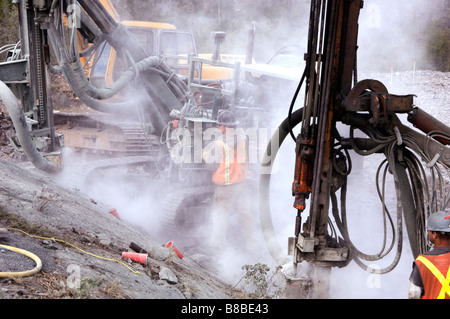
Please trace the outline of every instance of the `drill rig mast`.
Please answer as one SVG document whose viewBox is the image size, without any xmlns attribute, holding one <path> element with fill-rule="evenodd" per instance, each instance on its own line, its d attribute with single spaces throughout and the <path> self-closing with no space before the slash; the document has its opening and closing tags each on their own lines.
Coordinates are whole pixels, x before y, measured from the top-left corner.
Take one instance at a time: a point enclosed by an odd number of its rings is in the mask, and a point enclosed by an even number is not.
<svg viewBox="0 0 450 319">
<path fill-rule="evenodd" d="M 369 272 L 382 274 L 390 271 L 397 265 L 401 251 L 401 242 L 398 243 L 397 255 L 391 265 L 384 269 L 372 269 L 364 264 L 361 259 L 372 261 L 382 259 L 386 254 L 370 255 L 361 253 L 351 241 L 345 218 L 345 204 L 338 207 L 337 192 L 341 193 L 341 201 L 345 201 L 347 178 L 351 172 L 351 159 L 347 150 L 351 149 L 361 156 L 379 153 L 385 154 L 389 172 L 393 175 L 397 198 L 397 222 L 398 240 L 401 241 L 402 219 L 405 223 L 412 252 L 415 257 L 426 249 L 425 219 L 431 213 L 448 206 L 448 190 L 443 189 L 438 197 L 430 196 L 433 186 L 427 185 L 421 170 L 421 165 L 415 154 L 440 176 L 449 168 L 449 128 L 413 105 L 413 95 L 400 96 L 388 93 L 387 88 L 379 81 L 370 79 L 358 81 L 356 72 L 358 27 L 358 18 L 363 5 L 363 0 L 311 0 L 311 6 L 305 70 L 290 108 L 288 116 L 270 142 L 263 163 L 268 167 L 274 163 L 274 144 L 278 147 L 289 134 L 296 143 L 296 158 L 292 192 L 296 214 L 294 237 L 289 238 L 288 254 L 293 256 L 293 274 L 289 275 L 288 281 L 302 276 L 297 273 L 297 264 L 306 260 L 312 267 L 311 278 L 314 297 L 327 297 L 330 267 L 344 267 L 352 260 Z M 281 261 L 283 256 L 274 240 L 275 235 L 271 225 L 269 194 L 270 175 L 266 172 L 260 175 L 260 214 L 266 241 L 275 260 Z M 408 119 L 423 131 L 424 135 L 402 124 L 396 114 L 409 114 Z M 293 112 L 293 106 L 299 92 L 305 84 L 305 103 L 303 108 Z M 336 127 L 339 122 L 350 127 L 350 137 L 341 136 Z M 330 235 L 328 228 L 333 218 L 342 237 Z M 302 218 L 306 208 L 306 199 L 310 199 L 309 215 L 303 224 Z M 357 129 L 366 134 L 368 138 L 355 138 L 353 132 Z M 300 132 L 296 137 L 292 128 L 301 123 Z M 423 115 L 420 119 L 414 117 L 419 113 Z"/>
<path fill-rule="evenodd" d="M 122 24 L 117 22 L 99 0 L 88 1 L 56 0 L 14 0 L 18 7 L 20 23 L 20 39 L 18 54 L 20 58 L 0 63 L 0 78 L 2 82 L 2 94 L 10 94 L 8 87 L 22 102 L 22 108 L 32 132 L 26 132 L 25 118 L 17 103 L 7 103 L 7 107 L 17 130 L 20 144 L 35 165 L 44 170 L 55 170 L 50 163 L 33 149 L 31 138 L 41 137 L 49 139 L 48 148 L 42 152 L 53 152 L 62 146 L 55 133 L 50 78 L 50 73 L 63 74 L 77 97 L 90 108 L 100 112 L 124 116 L 142 123 L 148 123 L 156 134 L 160 134 L 170 119 L 170 111 L 180 108 L 189 102 L 187 85 L 179 77 L 175 76 L 164 60 L 147 54 L 133 34 Z M 85 71 L 86 65 L 81 61 L 104 47 L 106 42 L 125 59 L 127 68 L 114 83 L 107 87 L 95 87 L 86 76 Z M 123 94 L 121 99 L 111 99 L 119 93 Z"/>
</svg>

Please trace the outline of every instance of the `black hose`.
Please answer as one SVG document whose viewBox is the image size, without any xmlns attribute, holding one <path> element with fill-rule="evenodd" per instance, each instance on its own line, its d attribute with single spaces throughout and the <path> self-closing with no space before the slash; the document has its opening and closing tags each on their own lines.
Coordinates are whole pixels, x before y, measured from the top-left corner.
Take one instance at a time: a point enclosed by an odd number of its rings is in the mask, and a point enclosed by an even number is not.
<svg viewBox="0 0 450 319">
<path fill-rule="evenodd" d="M 303 108 L 293 113 L 280 124 L 277 131 L 272 137 L 267 147 L 262 161 L 259 184 L 259 206 L 261 224 L 263 235 L 270 253 L 273 259 L 278 262 L 286 258 L 276 239 L 275 232 L 273 226 L 270 207 L 270 182 L 272 166 L 274 164 L 278 151 L 288 134 L 290 134 L 292 128 L 299 124 L 303 119 Z M 335 196 L 331 196 L 332 198 L 333 214 L 336 220 L 339 230 L 349 244 L 353 260 L 361 267 L 367 271 L 375 273 L 382 274 L 389 272 L 395 268 L 399 261 L 402 250 L 402 209 L 400 208 L 397 215 L 397 234 L 398 238 L 396 255 L 392 263 L 387 267 L 383 269 L 373 269 L 363 264 L 359 259 L 357 255 L 361 256 L 367 260 L 376 260 L 378 256 L 369 256 L 358 252 L 355 255 L 354 247 L 351 243 L 345 224 L 341 222 L 337 212 Z M 397 175 L 398 170 L 403 170 L 398 166 L 402 166 L 396 160 L 396 164 L 392 163 L 399 187 L 397 189 L 398 200 L 403 203 L 403 207 L 407 210 L 405 218 L 409 224 L 415 217 L 411 211 L 414 211 L 411 206 L 405 203 L 404 197 L 409 191 L 405 189 L 405 182 L 403 174 Z M 414 244 L 412 243 L 412 248 L 414 252 Z M 390 226 L 394 227 L 392 221 Z"/>
<path fill-rule="evenodd" d="M 288 129 L 289 133 L 294 141 L 295 143 L 296 139 L 296 138 L 292 130 L 293 129 L 291 121 L 292 121 L 291 116 L 292 118 L 292 112 L 297 99 L 301 88 L 306 77 L 306 74 L 307 68 L 305 67 L 304 71 L 298 86 L 297 87 L 293 98 L 291 102 L 288 114 L 288 122 L 287 120 Z"/>
<path fill-rule="evenodd" d="M 400 199 L 402 207 L 407 232 L 411 248 L 414 258 L 417 258 L 419 254 L 417 235 L 416 220 L 416 209 L 411 188 L 408 177 L 406 168 L 402 165 L 400 163 L 396 163 L 395 168 L 395 174 L 398 180 L 398 185 L 401 197 Z"/>
<path fill-rule="evenodd" d="M 95 99 L 87 93 L 88 81 L 80 81 L 80 76 L 85 80 L 85 75 L 78 74 L 70 67 L 68 60 L 67 52 L 65 52 L 58 33 L 54 25 L 52 23 L 49 30 L 50 38 L 52 41 L 52 46 L 59 64 L 62 69 L 69 84 L 74 92 L 81 101 L 91 108 L 104 113 L 113 113 L 120 114 L 126 112 L 130 113 L 130 108 L 135 107 L 137 103 L 130 104 L 129 102 L 106 102 Z M 83 72 L 80 68 L 78 73 Z"/>
</svg>

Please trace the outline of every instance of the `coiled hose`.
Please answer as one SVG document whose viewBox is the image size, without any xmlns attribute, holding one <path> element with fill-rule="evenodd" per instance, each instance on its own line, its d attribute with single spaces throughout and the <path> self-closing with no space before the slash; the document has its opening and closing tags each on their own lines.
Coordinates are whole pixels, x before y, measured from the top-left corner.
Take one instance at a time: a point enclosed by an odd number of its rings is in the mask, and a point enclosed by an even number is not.
<svg viewBox="0 0 450 319">
<path fill-rule="evenodd" d="M 33 269 L 25 271 L 19 272 L 0 272 L 0 278 L 17 278 L 22 277 L 31 276 L 39 272 L 42 268 L 42 262 L 40 258 L 36 255 L 28 251 L 18 248 L 10 246 L 4 245 L 0 245 L 0 248 L 4 249 L 21 254 L 33 260 L 36 264 L 36 265 Z"/>
<path fill-rule="evenodd" d="M 397 249 L 394 260 L 389 266 L 384 269 L 372 269 L 361 262 L 358 257 L 368 260 L 378 260 L 387 255 L 393 247 L 395 236 L 390 246 L 385 253 L 381 252 L 379 254 L 371 256 L 359 252 L 350 240 L 345 224 L 341 219 L 338 212 L 335 194 L 331 194 L 332 210 L 340 231 L 353 253 L 352 257 L 359 266 L 367 271 L 378 273 L 386 273 L 395 268 L 399 261 L 402 250 L 402 217 L 406 218 L 405 219 L 412 250 L 414 255 L 418 255 L 418 243 L 416 239 L 419 235 L 415 230 L 417 219 L 423 218 L 422 213 L 415 214 L 416 210 L 421 207 L 414 207 L 414 203 L 412 191 L 410 187 L 405 169 L 394 156 L 395 152 L 392 150 L 395 140 L 389 138 L 384 141 L 377 141 L 381 144 L 377 148 L 378 151 L 384 148 L 388 150 L 386 154 L 387 159 L 392 167 L 396 183 L 396 189 L 398 201 L 397 228 Z M 283 121 L 269 143 L 265 152 L 261 169 L 259 187 L 259 203 L 260 217 L 263 234 L 269 251 L 272 257 L 276 261 L 281 261 L 286 258 L 284 253 L 277 243 L 271 217 L 270 204 L 270 178 L 272 166 L 275 160 L 278 150 L 286 137 L 290 133 L 292 128 L 299 124 L 303 119 L 303 109 L 299 109 Z M 415 162 L 413 155 L 405 150 L 404 154 L 408 161 Z M 395 227 L 393 222 L 388 213 L 388 215 L 393 232 L 395 232 Z M 366 153 L 362 153 L 359 155 L 367 155 L 372 153 L 370 152 Z M 345 217 L 345 204 L 342 210 Z M 409 174 L 412 175 L 412 169 L 408 169 Z M 406 145 L 411 147 L 410 142 Z M 418 180 L 421 177 L 415 176 Z M 355 151 L 359 151 L 355 146 Z M 404 142 L 408 142 L 407 138 Z"/>
</svg>

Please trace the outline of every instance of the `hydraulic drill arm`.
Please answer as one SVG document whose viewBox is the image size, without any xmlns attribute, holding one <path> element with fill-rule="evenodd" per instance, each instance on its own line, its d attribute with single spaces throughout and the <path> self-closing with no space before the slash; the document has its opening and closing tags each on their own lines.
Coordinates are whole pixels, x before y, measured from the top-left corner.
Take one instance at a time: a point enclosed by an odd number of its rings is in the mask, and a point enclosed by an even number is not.
<svg viewBox="0 0 450 319">
<path fill-rule="evenodd" d="M 54 131 L 53 110 L 50 88 L 50 73 L 62 73 L 79 99 L 89 107 L 102 112 L 119 114 L 149 124 L 155 133 L 160 135 L 169 120 L 171 111 L 191 102 L 189 97 L 187 85 L 158 57 L 148 55 L 130 31 L 117 20 L 116 12 L 98 0 L 81 1 L 61 0 L 17 0 L 20 22 L 20 58 L 16 60 L 0 63 L 0 78 L 22 101 L 23 113 L 31 113 L 32 131 L 20 135 L 47 136 L 50 140 L 48 151 L 56 151 L 60 144 Z M 86 61 L 85 57 L 104 47 L 105 43 L 110 44 L 129 66 L 113 84 L 107 87 L 96 87 L 90 82 L 85 73 Z M 53 55 L 59 64 L 54 66 L 50 63 Z M 112 99 L 118 94 L 122 96 L 120 100 Z M 20 143 L 26 143 L 32 139 L 27 139 Z M 52 48 L 54 55 L 49 54 Z"/>
<path fill-rule="evenodd" d="M 329 272 L 322 270 L 332 266 L 345 267 L 352 259 L 365 270 L 382 274 L 393 270 L 399 261 L 402 249 L 402 224 L 404 219 L 412 252 L 415 257 L 426 249 L 426 232 L 423 224 L 427 215 L 438 209 L 444 209 L 448 204 L 448 192 L 443 185 L 429 186 L 423 173 L 421 161 L 443 182 L 442 175 L 450 166 L 450 128 L 414 106 L 413 95 L 400 96 L 388 93 L 387 88 L 380 81 L 369 79 L 357 82 L 356 63 L 359 13 L 363 6 L 363 0 L 312 0 L 306 61 L 305 78 L 300 82 L 299 91 L 304 79 L 305 87 L 305 103 L 303 108 L 288 116 L 269 145 L 264 163 L 273 163 L 276 154 L 271 153 L 271 144 L 282 143 L 289 131 L 296 142 L 296 157 L 292 187 L 293 205 L 297 212 L 295 223 L 295 237 L 289 239 L 288 254 L 293 255 L 294 271 L 298 263 L 306 261 L 321 274 L 312 277 L 316 297 L 327 295 L 327 276 Z M 394 179 L 397 199 L 397 226 L 391 221 L 393 236 L 391 246 L 378 254 L 372 255 L 365 254 L 358 250 L 352 241 L 346 225 L 345 200 L 347 177 L 351 173 L 350 148 L 363 157 L 379 152 L 384 154 L 388 168 Z M 261 173 L 260 186 L 260 206 L 263 230 L 271 252 L 274 258 L 281 260 L 276 244 L 270 239 L 273 235 L 270 220 L 268 176 Z M 394 246 L 396 240 L 397 246 L 395 257 L 390 265 L 383 269 L 374 270 L 364 264 L 361 260 L 373 261 L 383 259 Z M 408 114 L 408 120 L 421 130 L 425 135 L 401 123 L 396 114 Z M 341 136 L 336 127 L 337 122 L 350 126 L 350 137 Z M 333 220 L 341 234 L 329 233 L 328 226 Z M 355 128 L 366 134 L 367 138 L 356 138 L 353 134 Z M 302 219 L 309 199 L 309 216 L 303 224 Z M 295 138 L 292 130 L 297 124 L 301 125 L 300 132 Z M 339 208 L 336 194 L 340 189 L 341 205 Z M 437 197 L 433 187 L 440 187 L 441 193 Z M 384 201 L 381 206 L 384 214 L 386 209 Z"/>
<path fill-rule="evenodd" d="M 300 134 L 297 138 L 297 146 L 296 151 L 297 157 L 293 190 L 296 197 L 294 205 L 300 215 L 305 207 L 305 203 L 299 204 L 299 199 L 307 198 L 311 192 L 311 204 L 309 218 L 304 228 L 305 232 L 301 234 L 300 229 L 296 229 L 297 242 L 300 242 L 302 258 L 310 258 L 312 253 L 316 259 L 316 250 L 327 246 L 326 240 L 330 192 L 332 172 L 332 150 L 335 137 L 337 115 L 341 112 L 340 100 L 342 96 L 346 96 L 351 90 L 356 57 L 356 44 L 357 40 L 359 11 L 362 5 L 362 1 L 321 1 L 312 1 L 307 60 L 306 103 L 304 110 L 304 117 Z M 343 250 L 341 260 L 343 261 L 348 257 Z M 325 254 L 320 254 L 326 260 Z"/>
</svg>

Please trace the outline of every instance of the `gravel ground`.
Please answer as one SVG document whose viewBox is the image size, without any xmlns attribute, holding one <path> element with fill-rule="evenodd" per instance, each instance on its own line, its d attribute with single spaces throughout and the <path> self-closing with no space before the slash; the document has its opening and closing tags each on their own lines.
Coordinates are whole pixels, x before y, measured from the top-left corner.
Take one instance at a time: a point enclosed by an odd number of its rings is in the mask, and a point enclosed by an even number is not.
<svg viewBox="0 0 450 319">
<path fill-rule="evenodd" d="M 450 72 L 441 72 L 425 70 L 418 70 L 418 71 L 366 74 L 362 74 L 359 78 L 373 78 L 382 82 L 387 88 L 391 94 L 412 94 L 416 95 L 414 104 L 427 112 L 447 125 L 450 125 Z"/>
</svg>

